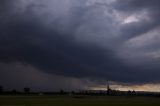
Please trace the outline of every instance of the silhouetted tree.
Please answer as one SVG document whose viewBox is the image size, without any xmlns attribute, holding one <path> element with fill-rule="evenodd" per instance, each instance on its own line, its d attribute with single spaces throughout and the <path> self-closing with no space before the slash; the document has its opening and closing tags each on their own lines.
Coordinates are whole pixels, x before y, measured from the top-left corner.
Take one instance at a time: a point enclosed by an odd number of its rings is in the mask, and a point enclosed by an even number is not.
<svg viewBox="0 0 160 106">
<path fill-rule="evenodd" d="M 132 94 L 133 93 L 129 90 L 127 93 L 128 96 L 131 96 Z"/>
<path fill-rule="evenodd" d="M 76 93 L 73 91 L 71 91 L 71 94 L 74 95 Z"/>
<path fill-rule="evenodd" d="M 30 91 L 30 88 L 26 87 L 25 89 L 24 87 L 24 92 L 27 93 L 31 92 Z"/>
<path fill-rule="evenodd" d="M 17 91 L 16 89 L 12 89 L 11 92 L 12 93 L 14 94 L 18 92 Z"/>
<path fill-rule="evenodd" d="M 60 94 L 64 94 L 65 92 L 62 90 L 60 90 Z"/>
<path fill-rule="evenodd" d="M 4 89 L 3 90 L 3 86 L 0 86 L 0 93 L 2 93 Z"/>
<path fill-rule="evenodd" d="M 136 96 L 134 95 L 136 95 L 136 91 L 133 90 L 132 93 L 132 95 Z"/>
</svg>

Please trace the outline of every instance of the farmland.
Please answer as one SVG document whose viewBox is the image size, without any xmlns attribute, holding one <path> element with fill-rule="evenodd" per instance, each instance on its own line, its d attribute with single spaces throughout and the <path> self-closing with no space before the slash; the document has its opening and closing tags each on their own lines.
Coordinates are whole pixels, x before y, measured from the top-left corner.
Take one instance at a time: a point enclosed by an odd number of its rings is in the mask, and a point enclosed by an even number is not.
<svg viewBox="0 0 160 106">
<path fill-rule="evenodd" d="M 17 96 L 13 95 L 15 96 L 0 96 L 0 106 L 160 106 L 160 98 L 152 97 L 134 97 L 116 96 L 82 96 L 78 97 L 70 96 L 49 96 L 45 95 L 37 96 L 32 95 L 28 96 Z"/>
</svg>

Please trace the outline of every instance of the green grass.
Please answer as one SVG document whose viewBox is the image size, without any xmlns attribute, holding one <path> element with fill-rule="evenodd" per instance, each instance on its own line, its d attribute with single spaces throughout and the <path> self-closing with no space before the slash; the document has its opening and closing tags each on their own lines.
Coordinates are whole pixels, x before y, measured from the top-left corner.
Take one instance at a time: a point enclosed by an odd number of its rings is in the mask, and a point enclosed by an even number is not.
<svg viewBox="0 0 160 106">
<path fill-rule="evenodd" d="M 0 96 L 0 106 L 160 106 L 160 98 L 148 97 L 93 97 L 87 96 L 83 98 L 75 98 L 67 96 Z"/>
</svg>

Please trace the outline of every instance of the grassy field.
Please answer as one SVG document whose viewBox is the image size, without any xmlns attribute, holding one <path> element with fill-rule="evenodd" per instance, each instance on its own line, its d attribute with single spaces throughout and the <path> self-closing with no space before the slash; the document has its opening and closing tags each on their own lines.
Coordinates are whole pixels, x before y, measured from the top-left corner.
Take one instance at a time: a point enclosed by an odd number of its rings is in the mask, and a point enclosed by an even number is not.
<svg viewBox="0 0 160 106">
<path fill-rule="evenodd" d="M 91 97 L 87 96 L 87 97 L 78 98 L 66 96 L 0 96 L 0 106 L 160 106 L 160 98 L 148 97 Z"/>
</svg>

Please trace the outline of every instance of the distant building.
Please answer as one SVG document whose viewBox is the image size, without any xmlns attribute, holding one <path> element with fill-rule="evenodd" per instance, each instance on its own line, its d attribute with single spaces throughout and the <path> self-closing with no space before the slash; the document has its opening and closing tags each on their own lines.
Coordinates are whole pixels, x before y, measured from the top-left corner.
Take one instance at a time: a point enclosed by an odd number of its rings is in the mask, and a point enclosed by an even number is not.
<svg viewBox="0 0 160 106">
<path fill-rule="evenodd" d="M 107 95 L 110 95 L 111 91 L 112 91 L 108 83 L 107 88 Z"/>
</svg>

